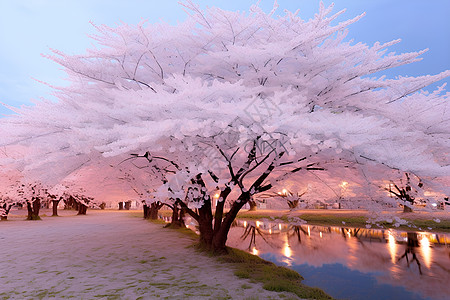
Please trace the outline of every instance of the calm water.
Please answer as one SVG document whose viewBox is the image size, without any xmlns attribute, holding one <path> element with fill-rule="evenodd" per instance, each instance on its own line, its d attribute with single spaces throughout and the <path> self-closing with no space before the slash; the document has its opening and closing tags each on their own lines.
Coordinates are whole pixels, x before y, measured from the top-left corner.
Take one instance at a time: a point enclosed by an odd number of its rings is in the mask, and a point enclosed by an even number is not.
<svg viewBox="0 0 450 300">
<path fill-rule="evenodd" d="M 239 220 L 231 230 L 227 244 L 232 247 L 240 248 L 277 264 L 286 266 L 299 272 L 305 279 L 304 284 L 321 288 L 334 297 L 344 299 L 450 299 L 450 235 L 421 232 L 404 232 L 404 231 L 307 225 L 297 226 L 275 222 L 249 221 Z"/>
</svg>

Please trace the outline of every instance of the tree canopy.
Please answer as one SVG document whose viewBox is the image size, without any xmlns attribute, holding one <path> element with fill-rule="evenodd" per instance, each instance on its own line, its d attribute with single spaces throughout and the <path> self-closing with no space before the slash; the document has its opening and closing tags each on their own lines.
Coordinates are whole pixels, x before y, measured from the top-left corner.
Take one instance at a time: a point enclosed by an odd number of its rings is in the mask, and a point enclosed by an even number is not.
<svg viewBox="0 0 450 300">
<path fill-rule="evenodd" d="M 426 50 L 402 54 L 388 53 L 387 48 L 401 41 L 395 40 L 370 46 L 347 39 L 347 29 L 364 15 L 337 24 L 336 20 L 344 11 L 331 15 L 332 7 L 321 6 L 313 19 L 304 21 L 295 13 L 287 11 L 281 16 L 276 16 L 276 10 L 266 13 L 257 6 L 252 6 L 249 12 L 234 12 L 213 8 L 203 10 L 189 0 L 183 4 L 190 18 L 178 25 L 140 23 L 136 25 L 122 24 L 113 28 L 103 25 L 94 25 L 99 33 L 91 37 L 97 45 L 81 55 L 69 55 L 56 50 L 47 57 L 64 67 L 70 86 L 54 88 L 59 102 L 41 101 L 30 107 L 15 109 L 16 114 L 0 120 L 0 145 L 7 147 L 20 146 L 28 150 L 21 158 L 13 162 L 14 167 L 45 182 L 56 184 L 78 169 L 114 156 L 117 160 L 146 161 L 150 169 L 164 175 L 162 180 L 154 180 L 154 189 L 160 198 L 175 199 L 187 210 L 211 205 L 210 193 L 218 189 L 221 193 L 219 202 L 232 195 L 230 207 L 236 206 L 237 211 L 255 195 L 280 186 L 293 175 L 300 185 L 305 177 L 319 177 L 325 172 L 332 177 L 346 174 L 346 181 L 357 183 L 358 197 L 367 198 L 371 187 L 382 185 L 382 181 L 396 179 L 395 171 L 415 174 L 437 193 L 450 193 L 445 183 L 450 173 L 448 154 L 450 138 L 448 93 L 441 88 L 431 94 L 420 89 L 450 75 L 450 71 L 418 77 L 400 77 L 389 79 L 376 74 L 380 71 L 418 61 Z M 216 224 L 224 217 L 216 212 Z M 56 172 L 42 172 L 50 168 Z"/>
</svg>

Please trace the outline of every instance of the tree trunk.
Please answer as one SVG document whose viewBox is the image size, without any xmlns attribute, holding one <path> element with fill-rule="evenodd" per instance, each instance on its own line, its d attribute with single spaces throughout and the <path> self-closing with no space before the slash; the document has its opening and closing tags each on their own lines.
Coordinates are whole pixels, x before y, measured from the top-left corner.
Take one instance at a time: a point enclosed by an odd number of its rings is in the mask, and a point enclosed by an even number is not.
<svg viewBox="0 0 450 300">
<path fill-rule="evenodd" d="M 256 201 L 252 200 L 249 200 L 248 202 L 250 207 L 249 210 L 250 211 L 256 211 L 257 209 L 257 205 Z"/>
<path fill-rule="evenodd" d="M 156 202 L 151 203 L 149 210 L 149 219 L 154 220 L 158 219 L 158 215 L 160 208 L 164 205 L 158 201 Z"/>
<path fill-rule="evenodd" d="M 171 208 L 172 208 L 172 218 L 171 222 L 169 226 L 175 228 L 185 227 L 184 216 L 185 215 L 184 210 L 179 208 L 178 206 L 179 205 L 175 203 Z"/>
<path fill-rule="evenodd" d="M 10 210 L 11 210 L 12 206 L 13 205 L 7 205 L 6 202 L 3 206 L 4 214 L 0 216 L 0 220 L 2 220 L 6 221 Z"/>
<path fill-rule="evenodd" d="M 213 250 L 212 246 L 213 236 L 214 238 L 212 223 L 212 217 L 210 218 L 206 215 L 208 214 L 204 214 L 199 216 L 198 225 L 199 223 L 200 240 L 200 244 L 204 247 L 209 250 Z"/>
<path fill-rule="evenodd" d="M 129 201 L 125 202 L 124 210 L 125 209 L 126 210 L 130 210 L 131 206 L 131 202 Z"/>
<path fill-rule="evenodd" d="M 150 215 L 150 211 L 148 206 L 145 203 L 143 206 L 144 219 L 149 219 Z"/>
<path fill-rule="evenodd" d="M 220 230 L 214 235 L 212 243 L 212 251 L 216 253 L 227 253 L 226 247 L 226 243 L 228 235 L 230 229 L 232 224 L 241 208 L 250 200 L 250 195 L 247 191 L 247 193 L 242 193 L 239 197 L 239 201 L 235 201 L 232 206 L 230 210 L 226 215 L 222 223 Z"/>
<path fill-rule="evenodd" d="M 53 213 L 52 216 L 58 216 L 57 211 L 58 205 L 60 201 L 61 200 L 52 200 L 52 209 Z"/>
<path fill-rule="evenodd" d="M 38 199 L 34 199 L 31 203 L 27 201 L 27 212 L 28 210 L 27 220 L 40 220 L 41 218 L 39 217 L 40 203 L 40 199 L 36 198 Z"/>
<path fill-rule="evenodd" d="M 86 215 L 87 209 L 88 207 L 86 205 L 79 203 L 78 215 Z"/>
<path fill-rule="evenodd" d="M 403 208 L 403 212 L 406 213 L 413 212 L 412 208 L 408 207 L 410 206 L 404 205 Z"/>
<path fill-rule="evenodd" d="M 185 211 L 184 209 L 180 209 L 179 218 L 179 220 L 180 226 L 185 227 L 186 225 L 184 220 L 185 218 Z"/>
<path fill-rule="evenodd" d="M 178 204 L 174 204 L 172 208 L 172 217 L 170 225 L 172 227 L 181 227 L 181 223 L 179 221 L 179 209 L 177 205 Z"/>
<path fill-rule="evenodd" d="M 123 210 L 123 202 L 119 202 L 119 210 Z"/>
</svg>

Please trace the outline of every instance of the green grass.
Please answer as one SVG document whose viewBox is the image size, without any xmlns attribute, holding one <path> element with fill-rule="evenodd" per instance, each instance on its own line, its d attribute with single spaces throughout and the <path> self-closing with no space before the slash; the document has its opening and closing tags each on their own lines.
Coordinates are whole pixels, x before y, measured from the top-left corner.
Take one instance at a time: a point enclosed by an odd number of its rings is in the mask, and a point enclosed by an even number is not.
<svg viewBox="0 0 450 300">
<path fill-rule="evenodd" d="M 148 219 L 149 222 L 157 224 L 165 224 L 163 225 L 167 224 L 164 220 L 160 219 L 153 219 L 155 220 L 151 219 Z"/>
<path fill-rule="evenodd" d="M 234 274 L 239 278 L 243 278 L 248 279 L 253 282 L 263 283 L 263 288 L 270 291 L 281 292 L 291 292 L 302 298 L 313 299 L 334 299 L 328 295 L 321 289 L 309 287 L 301 283 L 303 277 L 295 271 L 284 267 L 278 266 L 259 257 L 238 249 L 228 247 L 226 254 L 216 256 L 219 261 L 231 265 L 235 270 Z M 193 240 L 198 241 L 198 235 L 189 229 L 185 228 L 176 228 L 172 229 L 180 232 L 193 238 Z M 210 256 L 215 256 L 199 245 L 194 245 L 196 249 Z"/>
<path fill-rule="evenodd" d="M 258 220 L 265 219 L 279 220 L 282 221 L 287 222 L 289 221 L 289 217 L 286 215 L 275 216 L 271 216 L 260 214 L 246 214 L 246 211 L 238 212 L 237 219 Z"/>
<path fill-rule="evenodd" d="M 218 257 L 219 261 L 233 265 L 235 268 L 235 275 L 240 278 L 248 279 L 253 282 L 258 282 L 263 284 L 263 288 L 267 290 L 279 292 L 291 292 L 302 298 L 313 299 L 333 299 L 333 298 L 320 289 L 306 286 L 301 283 L 303 277 L 293 270 L 273 264 L 247 252 L 233 248 L 227 248 L 228 253 Z"/>
<path fill-rule="evenodd" d="M 412 228 L 408 226 L 402 225 L 397 228 L 401 229 L 408 230 L 413 230 L 421 228 L 421 230 L 428 231 L 449 232 L 450 232 L 450 220 L 442 220 L 438 223 L 433 220 L 411 220 L 407 218 L 404 219 L 406 220 L 416 227 L 417 228 Z M 385 222 L 380 224 L 389 228 L 396 228 L 396 227 L 391 224 Z M 429 228 L 433 228 L 431 230 L 427 229 Z"/>
</svg>

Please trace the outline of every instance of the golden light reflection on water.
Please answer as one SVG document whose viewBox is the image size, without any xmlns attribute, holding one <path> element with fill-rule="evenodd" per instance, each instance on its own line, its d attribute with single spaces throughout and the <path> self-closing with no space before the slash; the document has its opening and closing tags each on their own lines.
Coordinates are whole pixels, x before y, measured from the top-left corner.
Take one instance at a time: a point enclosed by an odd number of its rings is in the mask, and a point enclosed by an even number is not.
<svg viewBox="0 0 450 300">
<path fill-rule="evenodd" d="M 426 235 L 422 235 L 421 239 L 420 240 L 420 248 L 424 261 L 425 266 L 429 269 L 431 268 L 432 256 L 432 251 L 428 237 Z"/>
<path fill-rule="evenodd" d="M 287 235 L 286 236 L 285 241 L 283 249 L 283 255 L 289 258 L 292 256 L 292 251 L 290 247 Z"/>
<path fill-rule="evenodd" d="M 369 272 L 374 272 L 379 280 L 384 283 L 395 282 L 412 290 L 421 292 L 425 290 L 424 286 L 433 286 L 437 288 L 428 288 L 434 293 L 439 293 L 447 273 L 450 255 L 450 235 L 443 233 L 414 232 L 382 229 L 353 228 L 333 226 L 307 225 L 296 226 L 282 223 L 266 223 L 258 222 L 259 228 L 256 236 L 258 249 L 252 244 L 249 252 L 256 255 L 273 254 L 277 261 L 288 266 L 295 266 L 301 264 L 307 264 L 313 266 L 320 266 L 330 264 L 341 264 L 352 270 L 357 270 L 364 273 Z M 246 221 L 247 230 L 250 225 L 256 227 L 256 221 Z M 236 229 L 237 238 L 241 236 L 245 228 Z M 242 245 L 247 251 L 249 246 L 248 239 Z M 242 228 L 244 220 L 239 224 Z"/>
<path fill-rule="evenodd" d="M 387 231 L 388 237 L 388 249 L 391 257 L 392 263 L 396 264 L 396 260 L 397 246 L 396 241 L 394 236 L 390 230 Z"/>
<path fill-rule="evenodd" d="M 354 266 L 358 264 L 358 254 L 359 244 L 356 238 L 351 237 L 351 235 L 348 235 L 347 241 L 348 251 L 348 266 Z"/>
<path fill-rule="evenodd" d="M 292 264 L 291 259 L 292 255 L 292 251 L 290 247 L 289 242 L 288 235 L 285 235 L 285 237 L 283 249 L 283 255 L 287 258 L 282 261 L 284 262 L 289 266 Z"/>
</svg>

